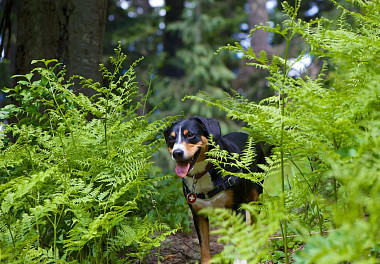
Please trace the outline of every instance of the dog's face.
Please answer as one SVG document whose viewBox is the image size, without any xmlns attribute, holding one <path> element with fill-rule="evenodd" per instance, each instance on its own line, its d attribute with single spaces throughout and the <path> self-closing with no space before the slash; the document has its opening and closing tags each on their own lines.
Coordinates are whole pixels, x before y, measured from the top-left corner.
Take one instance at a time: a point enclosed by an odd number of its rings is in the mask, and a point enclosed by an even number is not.
<svg viewBox="0 0 380 264">
<path fill-rule="evenodd" d="M 196 163 L 205 160 L 208 149 L 208 137 L 212 132 L 210 126 L 210 122 L 217 125 L 216 129 L 220 129 L 219 124 L 215 121 L 205 118 L 195 117 L 180 121 L 175 123 L 164 132 L 165 138 L 171 156 L 177 164 L 175 170 L 177 175 L 184 178 L 193 168 Z"/>
</svg>

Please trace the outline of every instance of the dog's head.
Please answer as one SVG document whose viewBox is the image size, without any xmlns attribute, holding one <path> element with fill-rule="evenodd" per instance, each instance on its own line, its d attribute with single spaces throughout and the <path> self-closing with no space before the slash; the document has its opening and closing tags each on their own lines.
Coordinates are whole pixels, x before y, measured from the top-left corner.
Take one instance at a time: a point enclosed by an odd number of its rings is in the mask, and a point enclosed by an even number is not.
<svg viewBox="0 0 380 264">
<path fill-rule="evenodd" d="M 196 163 L 205 160 L 208 149 L 208 139 L 211 134 L 215 143 L 220 139 L 221 133 L 219 124 L 215 119 L 199 117 L 194 117 L 187 119 L 175 123 L 170 127 L 165 130 L 164 134 L 168 149 L 172 157 L 177 163 L 175 171 L 178 176 L 184 177 L 190 173 Z"/>
</svg>

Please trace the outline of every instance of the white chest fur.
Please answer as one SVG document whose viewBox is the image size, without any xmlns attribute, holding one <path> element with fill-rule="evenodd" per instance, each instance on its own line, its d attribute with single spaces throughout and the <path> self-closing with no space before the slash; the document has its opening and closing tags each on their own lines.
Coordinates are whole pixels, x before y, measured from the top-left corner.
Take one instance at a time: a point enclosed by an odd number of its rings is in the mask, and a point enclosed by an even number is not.
<svg viewBox="0 0 380 264">
<path fill-rule="evenodd" d="M 185 183 L 188 188 L 191 192 L 198 193 L 203 193 L 208 192 L 215 188 L 215 187 L 211 179 L 211 177 L 209 173 L 204 174 L 200 179 L 194 179 L 190 176 L 189 177 L 185 177 Z M 191 170 L 190 175 L 193 175 L 203 172 L 206 168 L 207 164 L 207 162 L 203 161 L 202 162 L 198 162 L 195 164 L 193 169 Z"/>
<path fill-rule="evenodd" d="M 185 179 L 185 183 L 189 190 L 194 193 L 203 193 L 208 192 L 215 188 L 213 183 L 211 179 L 211 177 L 209 173 L 207 173 L 199 179 L 194 179 L 190 177 L 186 177 Z"/>
</svg>

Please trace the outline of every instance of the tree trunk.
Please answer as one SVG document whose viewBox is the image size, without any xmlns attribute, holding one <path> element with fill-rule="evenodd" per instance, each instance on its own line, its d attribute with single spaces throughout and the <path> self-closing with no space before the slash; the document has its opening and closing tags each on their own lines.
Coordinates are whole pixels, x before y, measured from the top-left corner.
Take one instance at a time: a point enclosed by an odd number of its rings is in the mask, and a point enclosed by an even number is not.
<svg viewBox="0 0 380 264">
<path fill-rule="evenodd" d="M 66 1 L 57 1 L 53 0 L 37 1 L 20 0 L 17 15 L 17 44 L 16 51 L 15 74 L 27 74 L 33 67 L 30 62 L 35 59 L 50 59 L 55 58 L 62 62 L 64 55 L 62 51 L 65 45 L 65 37 L 62 33 L 65 26 L 65 21 L 61 21 L 65 16 L 63 8 L 65 5 Z"/>
<path fill-rule="evenodd" d="M 232 87 L 236 90 L 242 90 L 246 94 L 252 99 L 258 101 L 266 97 L 265 88 L 265 82 L 266 84 L 265 75 L 268 73 L 264 70 L 258 69 L 251 66 L 247 66 L 246 63 L 250 61 L 243 60 L 241 64 L 238 72 L 237 77 L 232 83 Z M 268 14 L 266 8 L 266 0 L 249 0 L 248 2 L 250 7 L 249 24 L 250 28 L 254 28 L 256 24 L 257 25 L 268 22 Z M 266 51 L 269 56 L 271 52 L 271 48 L 268 42 L 268 33 L 260 30 L 253 33 L 251 40 L 251 47 L 254 52 L 258 53 L 262 50 Z"/>
<path fill-rule="evenodd" d="M 72 0 L 73 6 L 70 13 L 68 27 L 68 54 L 69 62 L 68 71 L 69 75 L 78 74 L 86 78 L 90 78 L 101 83 L 102 77 L 99 71 L 99 65 L 102 61 L 103 45 L 103 41 L 106 17 L 107 0 Z M 79 91 L 86 95 L 93 95 L 93 91 L 86 89 Z"/>
<path fill-rule="evenodd" d="M 249 24 L 250 28 L 254 28 L 256 25 L 265 24 L 268 20 L 268 13 L 266 9 L 266 0 L 249 0 L 250 11 L 249 20 Z M 259 30 L 252 35 L 251 41 L 251 45 L 252 49 L 256 52 L 260 52 L 262 50 L 266 51 L 267 53 L 271 53 L 271 48 L 268 42 L 268 32 Z"/>
<path fill-rule="evenodd" d="M 171 31 L 165 30 L 164 41 L 165 61 L 163 69 L 161 71 L 164 76 L 174 77 L 178 78 L 184 76 L 184 70 L 178 67 L 179 64 L 176 58 L 176 53 L 182 46 L 182 41 L 181 37 L 180 32 L 176 31 Z M 167 14 L 166 12 L 165 20 L 166 28 L 170 23 L 175 22 L 181 20 L 181 16 L 184 9 L 184 0 L 166 0 Z"/>
<path fill-rule="evenodd" d="M 78 74 L 86 78 L 90 78 L 97 82 L 101 82 L 101 75 L 99 71 L 103 46 L 103 39 L 106 15 L 107 0 L 41 0 L 35 1 L 25 0 L 21 0 L 17 14 L 17 46 L 16 51 L 15 74 L 24 74 L 30 71 L 34 67 L 29 63 L 35 59 L 56 59 L 66 65 L 68 70 L 68 75 Z M 95 91 L 88 89 L 82 89 L 81 92 L 89 96 L 93 95 Z"/>
</svg>

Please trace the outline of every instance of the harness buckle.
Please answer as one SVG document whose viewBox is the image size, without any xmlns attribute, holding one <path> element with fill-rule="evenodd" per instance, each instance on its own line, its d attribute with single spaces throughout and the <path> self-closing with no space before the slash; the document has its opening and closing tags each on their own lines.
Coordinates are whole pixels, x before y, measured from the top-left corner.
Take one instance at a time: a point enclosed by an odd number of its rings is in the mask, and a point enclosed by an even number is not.
<svg viewBox="0 0 380 264">
<path fill-rule="evenodd" d="M 230 187 L 232 187 L 234 183 L 234 179 L 230 176 L 227 181 Z M 232 182 L 230 182 L 231 179 Z"/>
</svg>

